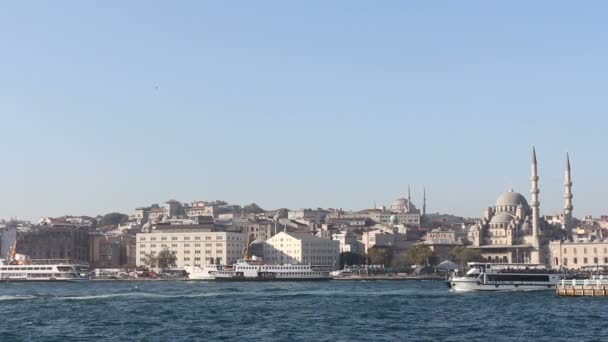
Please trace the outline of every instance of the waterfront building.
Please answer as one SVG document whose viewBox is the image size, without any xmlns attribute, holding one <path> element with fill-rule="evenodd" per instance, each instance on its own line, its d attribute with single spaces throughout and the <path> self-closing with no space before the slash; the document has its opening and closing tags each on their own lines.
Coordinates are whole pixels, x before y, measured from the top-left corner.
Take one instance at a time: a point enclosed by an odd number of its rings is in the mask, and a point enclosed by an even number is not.
<svg viewBox="0 0 608 342">
<path fill-rule="evenodd" d="M 567 241 L 552 241 L 549 243 L 550 265 L 557 268 L 560 267 L 570 269 L 588 269 L 608 267 L 608 241 L 577 242 Z"/>
<path fill-rule="evenodd" d="M 137 266 L 144 266 L 143 262 L 147 254 L 156 255 L 165 248 L 176 255 L 177 269 L 181 269 L 185 266 L 199 266 L 212 263 L 231 264 L 242 257 L 247 241 L 247 235 L 237 232 L 215 231 L 209 228 L 195 228 L 197 225 L 167 226 L 158 225 L 155 229 L 147 233 L 139 233 L 136 237 L 137 259 Z"/>
<path fill-rule="evenodd" d="M 515 263 L 549 263 L 548 244 L 550 240 L 558 239 L 571 233 L 572 195 L 571 191 L 570 164 L 569 159 L 567 155 L 565 191 L 566 204 L 564 209 L 565 221 L 564 226 L 558 230 L 540 217 L 540 208 L 536 151 L 533 149 L 532 154 L 531 177 L 531 204 L 529 204 L 524 196 L 510 189 L 498 197 L 494 206 L 485 209 L 483 220 L 470 227 L 468 237 L 474 248 L 479 248 L 483 257 L 490 262 Z"/>
<path fill-rule="evenodd" d="M 320 238 L 308 233 L 280 232 L 264 242 L 264 262 L 272 264 L 285 264 L 289 263 L 296 264 L 307 264 L 321 266 L 329 266 L 334 267 L 338 265 L 340 250 L 340 245 L 338 241 Z"/>
<path fill-rule="evenodd" d="M 38 226 L 34 226 L 27 230 L 18 230 L 15 235 L 17 246 L 17 252 L 21 254 L 27 255 L 32 259 L 69 259 L 79 262 L 87 263 L 89 259 L 89 239 L 90 227 L 86 226 L 82 227 L 74 225 L 65 225 Z"/>
</svg>

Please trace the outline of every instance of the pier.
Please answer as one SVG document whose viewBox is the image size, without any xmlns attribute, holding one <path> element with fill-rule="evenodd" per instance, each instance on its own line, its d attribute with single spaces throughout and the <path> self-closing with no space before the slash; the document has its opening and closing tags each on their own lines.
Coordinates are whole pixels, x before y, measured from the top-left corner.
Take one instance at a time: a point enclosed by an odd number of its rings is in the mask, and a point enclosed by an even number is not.
<svg viewBox="0 0 608 342">
<path fill-rule="evenodd" d="M 600 276 L 595 276 L 591 279 L 577 280 L 561 280 L 559 284 L 556 287 L 556 294 L 559 296 L 583 296 L 604 297 L 608 297 L 608 276 L 604 275 L 598 275 Z"/>
</svg>

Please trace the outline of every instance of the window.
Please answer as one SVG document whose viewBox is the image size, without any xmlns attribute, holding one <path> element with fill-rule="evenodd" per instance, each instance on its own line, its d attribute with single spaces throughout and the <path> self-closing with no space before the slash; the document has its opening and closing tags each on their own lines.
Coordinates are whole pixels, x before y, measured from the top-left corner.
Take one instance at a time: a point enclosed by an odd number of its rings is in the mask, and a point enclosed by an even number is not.
<svg viewBox="0 0 608 342">
<path fill-rule="evenodd" d="M 141 236 L 140 241 L 146 241 L 146 237 L 142 237 Z"/>
<path fill-rule="evenodd" d="M 190 251 L 189 250 L 185 250 L 184 253 L 185 254 L 190 254 Z"/>
<path fill-rule="evenodd" d="M 573 260 L 573 264 L 577 264 L 577 258 L 574 258 Z"/>
<path fill-rule="evenodd" d="M 594 248 L 593 251 L 594 249 L 594 254 L 597 254 L 597 249 L 595 246 Z"/>
<path fill-rule="evenodd" d="M 202 238 L 200 236 L 196 236 L 195 239 L 195 240 L 199 240 Z"/>
<path fill-rule="evenodd" d="M 167 237 L 161 237 L 161 241 L 167 240 Z"/>
<path fill-rule="evenodd" d="M 172 244 L 172 247 L 177 247 L 179 245 L 176 244 Z"/>
<path fill-rule="evenodd" d="M 563 260 L 563 265 L 566 266 L 568 265 L 568 260 L 569 259 L 565 258 Z"/>
<path fill-rule="evenodd" d="M 184 247 L 190 247 L 190 244 L 186 243 L 185 245 L 184 243 Z"/>
<path fill-rule="evenodd" d="M 589 263 L 588 262 L 588 258 L 586 257 L 584 257 L 583 262 L 585 264 Z"/>
<path fill-rule="evenodd" d="M 184 237 L 184 240 L 190 240 L 190 237 Z"/>
<path fill-rule="evenodd" d="M 564 254 L 567 254 L 567 248 L 564 248 L 563 251 Z"/>
<path fill-rule="evenodd" d="M 172 239 L 173 241 L 178 240 L 178 237 L 172 237 Z"/>
<path fill-rule="evenodd" d="M 156 241 L 156 237 L 151 237 L 150 240 L 152 241 Z"/>
<path fill-rule="evenodd" d="M 594 257 L 594 264 L 598 264 L 598 258 L 596 257 Z"/>
<path fill-rule="evenodd" d="M 200 243 L 196 243 L 195 246 L 196 247 L 200 247 L 201 244 Z"/>
</svg>

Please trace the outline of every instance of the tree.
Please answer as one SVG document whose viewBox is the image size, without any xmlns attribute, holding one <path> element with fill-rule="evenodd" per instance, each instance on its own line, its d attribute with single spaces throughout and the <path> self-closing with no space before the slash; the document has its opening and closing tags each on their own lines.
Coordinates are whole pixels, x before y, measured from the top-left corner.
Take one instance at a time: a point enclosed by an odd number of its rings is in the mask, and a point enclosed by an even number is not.
<svg viewBox="0 0 608 342">
<path fill-rule="evenodd" d="M 406 255 L 407 259 L 413 264 L 420 265 L 431 265 L 436 263 L 436 258 L 434 253 L 428 245 L 422 244 L 416 244 L 406 250 Z"/>
<path fill-rule="evenodd" d="M 409 271 L 411 268 L 411 264 L 407 256 L 407 252 L 400 252 L 402 253 L 395 254 L 392 259 L 391 261 L 391 265 L 390 265 L 393 270 L 399 272 Z"/>
<path fill-rule="evenodd" d="M 165 249 L 160 252 L 156 258 L 158 267 L 163 271 L 167 269 L 176 267 L 176 262 L 177 258 L 175 254 L 175 253 L 167 249 Z"/>
<path fill-rule="evenodd" d="M 340 254 L 340 264 L 338 268 L 343 269 L 345 265 L 362 265 L 366 263 L 366 259 L 365 256 L 356 253 L 348 252 L 344 252 Z"/>
<path fill-rule="evenodd" d="M 374 265 L 383 265 L 388 268 L 392 260 L 393 252 L 391 248 L 387 247 L 374 246 L 369 248 L 367 254 L 368 263 Z"/>
<path fill-rule="evenodd" d="M 462 246 L 456 246 L 449 254 L 449 259 L 454 262 L 463 266 L 470 262 L 483 261 L 483 257 L 481 256 L 481 252 L 477 249 L 473 249 Z"/>
<path fill-rule="evenodd" d="M 129 219 L 129 216 L 121 213 L 120 213 L 115 212 L 106 214 L 100 219 L 99 224 L 102 226 L 108 225 L 112 225 L 115 226 L 125 222 Z"/>
<path fill-rule="evenodd" d="M 246 214 L 257 214 L 264 213 L 264 210 L 255 203 L 250 203 L 252 204 L 247 205 L 243 208 L 243 212 Z"/>
<path fill-rule="evenodd" d="M 145 265 L 149 268 L 156 268 L 158 264 L 158 260 L 156 256 L 152 254 L 145 254 L 142 261 L 144 265 Z"/>
</svg>

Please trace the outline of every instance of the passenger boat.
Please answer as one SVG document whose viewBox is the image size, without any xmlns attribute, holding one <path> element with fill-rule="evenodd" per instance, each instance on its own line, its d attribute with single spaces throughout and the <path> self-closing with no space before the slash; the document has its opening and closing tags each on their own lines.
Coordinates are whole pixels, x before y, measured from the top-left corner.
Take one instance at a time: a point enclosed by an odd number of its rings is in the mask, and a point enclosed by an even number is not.
<svg viewBox="0 0 608 342">
<path fill-rule="evenodd" d="M 31 259 L 26 255 L 16 253 L 16 243 L 10 251 L 7 259 L 0 259 L 0 281 L 6 282 L 23 281 L 78 281 L 89 280 L 88 273 L 88 266 L 83 264 L 73 262 L 67 259 Z"/>
<path fill-rule="evenodd" d="M 275 265 L 264 264 L 261 260 L 254 260 L 240 259 L 231 267 L 222 267 L 218 265 L 209 265 L 202 268 L 198 267 L 185 267 L 185 270 L 188 274 L 189 279 L 198 280 L 227 281 L 310 281 L 329 280 L 331 279 L 329 271 L 318 270 L 309 265 L 297 265 L 293 264 Z"/>
<path fill-rule="evenodd" d="M 72 262 L 66 259 L 29 259 L 25 262 L 20 263 L 12 262 L 8 262 L 4 259 L 0 259 L 0 280 L 5 282 L 22 281 L 77 281 L 88 280 L 88 266 Z"/>
<path fill-rule="evenodd" d="M 453 291 L 516 291 L 549 290 L 554 289 L 562 277 L 558 271 L 551 270 L 540 264 L 503 264 L 481 263 L 468 263 L 469 271 L 463 276 L 452 275 L 446 283 Z"/>
</svg>

